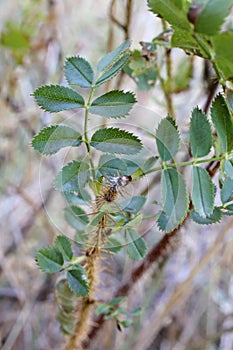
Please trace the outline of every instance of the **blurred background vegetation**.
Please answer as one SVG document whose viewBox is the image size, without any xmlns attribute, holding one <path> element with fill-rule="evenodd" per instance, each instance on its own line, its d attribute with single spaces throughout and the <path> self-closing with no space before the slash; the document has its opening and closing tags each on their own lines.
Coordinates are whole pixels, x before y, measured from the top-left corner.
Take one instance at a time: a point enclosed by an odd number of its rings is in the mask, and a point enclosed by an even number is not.
<svg viewBox="0 0 233 350">
<path fill-rule="evenodd" d="M 56 319 L 56 307 L 53 292 L 54 281 L 39 270 L 34 260 L 36 250 L 53 242 L 57 234 L 68 232 L 68 226 L 63 219 L 63 201 L 53 188 L 52 181 L 61 164 L 59 157 L 42 158 L 29 146 L 33 135 L 52 120 L 51 115 L 41 111 L 36 105 L 31 94 L 41 84 L 63 83 L 63 65 L 65 57 L 78 54 L 95 63 L 106 52 L 118 46 L 127 36 L 133 40 L 132 48 L 140 48 L 139 41 L 151 41 L 162 29 L 160 21 L 147 9 L 146 1 L 102 0 L 95 1 L 27 0 L 0 0 L 0 65 L 1 83 L 0 94 L 1 142 L 0 165 L 1 172 L 0 183 L 0 341 L 3 350 L 35 350 L 64 349 L 64 339 Z M 232 221 L 225 219 L 221 225 L 202 227 L 188 221 L 179 234 L 174 252 L 160 270 L 153 267 L 134 288 L 137 293 L 131 293 L 131 305 L 142 305 L 143 312 L 130 329 L 118 332 L 114 323 L 108 322 L 89 349 L 131 349 L 192 350 L 196 349 L 233 350 L 233 279 L 232 274 L 233 258 Z M 171 90 L 178 122 L 185 132 L 191 111 L 196 104 L 207 110 L 211 79 L 211 72 L 207 64 L 200 59 L 191 62 L 180 50 L 175 50 L 173 63 L 178 74 L 174 78 Z M 167 101 L 158 82 L 151 90 L 142 84 L 142 91 L 137 90 L 135 82 L 126 76 L 116 82 L 122 88 L 136 91 L 138 103 L 133 122 L 140 125 L 141 118 L 145 123 L 145 117 L 156 127 L 158 120 L 167 115 Z M 121 262 L 116 259 L 120 267 L 120 279 L 124 280 L 132 267 L 132 261 Z M 143 341 L 147 338 L 153 339 L 153 344 L 149 349 Z M 114 284 L 109 287 L 113 291 L 120 282 L 115 278 Z M 154 228 L 154 233 L 158 240 L 163 235 Z M 74 113 L 67 114 L 66 118 L 75 118 Z M 132 7 L 127 18 L 127 5 Z M 120 26 L 125 20 L 126 28 Z"/>
</svg>

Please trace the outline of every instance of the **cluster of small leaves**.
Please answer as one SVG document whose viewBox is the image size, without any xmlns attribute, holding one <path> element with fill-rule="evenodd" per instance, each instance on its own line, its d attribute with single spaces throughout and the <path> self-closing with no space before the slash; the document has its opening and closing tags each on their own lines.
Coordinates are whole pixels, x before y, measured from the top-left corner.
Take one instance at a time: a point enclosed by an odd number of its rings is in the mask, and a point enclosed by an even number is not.
<svg viewBox="0 0 233 350">
<path fill-rule="evenodd" d="M 216 1 L 212 0 L 204 0 L 198 1 L 198 3 L 190 6 L 190 0 L 148 0 L 148 5 L 151 11 L 168 22 L 172 26 L 173 30 L 171 38 L 170 47 L 178 47 L 186 51 L 210 60 L 215 63 L 215 67 L 221 72 L 223 79 L 233 79 L 233 63 L 232 59 L 233 53 L 233 31 L 221 31 L 222 26 L 233 4 L 233 0 Z"/>
<path fill-rule="evenodd" d="M 223 215 L 231 215 L 233 186 L 233 168 L 231 154 L 233 147 L 232 137 L 233 133 L 233 122 L 226 101 L 220 93 L 212 103 L 211 112 L 211 119 L 216 131 L 217 135 L 214 143 L 212 135 L 211 124 L 207 117 L 198 107 L 193 110 L 190 125 L 190 147 L 191 153 L 194 159 L 192 163 L 192 180 L 191 199 L 194 209 L 191 210 L 191 216 L 194 221 L 200 224 L 209 224 L 219 222 Z M 156 132 L 156 141 L 158 150 L 160 157 L 163 162 L 163 168 L 161 181 L 162 197 L 162 205 L 163 209 L 160 214 L 158 220 L 159 229 L 169 232 L 179 226 L 187 215 L 189 208 L 189 203 L 187 189 L 184 178 L 169 162 L 173 160 L 179 148 L 179 131 L 171 118 L 167 117 L 161 121 Z M 216 154 L 221 154 L 220 158 L 222 171 L 220 181 L 223 187 L 219 189 L 221 194 L 222 205 L 215 207 L 215 200 L 216 188 L 209 174 L 205 168 L 198 166 L 199 162 L 206 162 L 203 158 L 210 153 L 213 146 Z M 177 165 L 174 162 L 173 166 Z"/>
<path fill-rule="evenodd" d="M 141 312 L 138 308 L 132 312 L 127 311 L 125 308 L 119 306 L 119 304 L 125 300 L 125 297 L 117 297 L 113 299 L 108 303 L 103 303 L 99 305 L 98 306 L 96 310 L 97 315 L 101 315 L 100 314 L 104 315 L 105 320 L 109 319 L 113 319 L 116 321 L 118 329 L 121 331 L 121 327 L 128 328 L 132 323 L 132 317 L 139 316 Z M 122 319 L 122 316 L 124 316 L 124 319 Z"/>
<path fill-rule="evenodd" d="M 140 42 L 142 47 L 141 51 L 137 50 L 132 51 L 129 62 L 127 64 L 124 68 L 124 71 L 136 82 L 138 90 L 144 90 L 144 91 L 148 90 L 154 86 L 156 82 L 157 78 L 157 49 L 156 44 L 147 42 Z"/>
<path fill-rule="evenodd" d="M 51 274 L 57 272 L 66 271 L 66 276 L 70 290 L 78 296 L 84 296 L 88 295 L 89 290 L 86 272 L 83 267 L 79 264 L 77 264 L 77 259 L 73 257 L 73 253 L 70 241 L 67 237 L 63 236 L 57 236 L 54 246 L 50 246 L 40 249 L 36 254 L 36 260 L 41 270 L 47 273 Z"/>
</svg>

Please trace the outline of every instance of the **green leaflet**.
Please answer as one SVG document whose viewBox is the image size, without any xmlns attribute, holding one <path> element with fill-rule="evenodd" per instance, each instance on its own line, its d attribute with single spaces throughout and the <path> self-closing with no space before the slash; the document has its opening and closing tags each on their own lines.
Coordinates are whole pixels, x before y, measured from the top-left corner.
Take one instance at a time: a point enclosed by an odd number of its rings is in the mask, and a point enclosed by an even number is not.
<svg viewBox="0 0 233 350">
<path fill-rule="evenodd" d="M 130 258 L 131 258 L 134 260 L 141 260 L 145 256 L 147 249 L 146 244 L 144 240 L 138 233 L 138 232 L 133 229 L 130 228 L 126 230 L 126 239 L 128 243 L 127 246 L 127 252 Z"/>
<path fill-rule="evenodd" d="M 129 213 L 137 214 L 141 209 L 145 203 L 146 201 L 146 197 L 142 196 L 134 196 L 129 200 L 121 201 L 121 203 L 120 205 L 123 211 Z"/>
<path fill-rule="evenodd" d="M 111 252 L 116 253 L 120 251 L 123 247 L 122 243 L 118 240 L 112 237 L 108 237 L 108 239 L 106 243 L 106 249 L 110 251 Z"/>
<path fill-rule="evenodd" d="M 224 172 L 229 178 L 233 180 L 233 161 L 232 159 L 230 160 L 231 159 L 222 161 L 224 164 Z"/>
<path fill-rule="evenodd" d="M 173 159 L 177 152 L 179 147 L 179 133 L 175 124 L 174 120 L 170 117 L 169 116 L 164 119 L 162 119 L 156 131 L 156 142 L 158 150 L 159 153 L 162 160 L 165 161 Z"/>
<path fill-rule="evenodd" d="M 190 214 L 192 219 L 197 223 L 202 225 L 206 225 L 220 222 L 222 215 L 222 213 L 220 209 L 221 208 L 215 207 L 212 214 L 206 217 L 203 217 L 199 215 L 196 211 L 192 210 L 191 210 Z"/>
<path fill-rule="evenodd" d="M 222 151 L 223 153 L 228 152 L 230 152 L 233 148 L 233 122 L 226 103 L 224 98 L 220 93 L 215 99 L 212 104 L 211 109 L 211 117 L 213 122 L 216 129 L 217 134 L 220 140 Z"/>
<path fill-rule="evenodd" d="M 136 99 L 133 93 L 129 92 L 125 92 L 117 90 L 113 90 L 99 97 L 93 101 L 90 108 L 89 109 L 90 113 L 91 113 L 103 116 L 110 118 L 117 118 L 126 116 L 129 112 L 133 106 L 136 101 Z"/>
<path fill-rule="evenodd" d="M 210 149 L 212 145 L 212 138 L 211 127 L 207 117 L 197 106 L 193 111 L 190 126 L 190 142 L 191 152 L 194 157 L 202 157 L 207 155 L 210 151 Z"/>
<path fill-rule="evenodd" d="M 171 43 L 172 47 L 178 47 L 184 50 L 187 50 L 191 52 L 196 53 L 200 56 L 205 58 L 209 58 L 208 57 L 204 50 L 198 45 L 197 41 L 193 38 L 192 33 L 186 30 L 176 27 L 174 27 L 174 32 L 171 39 Z"/>
<path fill-rule="evenodd" d="M 95 86 L 98 86 L 113 78 L 124 66 L 128 60 L 130 54 L 128 53 L 126 53 L 119 59 L 114 63 L 100 75 L 95 84 Z"/>
<path fill-rule="evenodd" d="M 60 271 L 62 266 L 64 262 L 62 254 L 57 248 L 52 246 L 48 246 L 37 251 L 36 255 L 36 259 L 38 264 L 42 271 L 46 272 L 47 273 L 54 273 Z"/>
<path fill-rule="evenodd" d="M 167 21 L 172 25 L 178 27 L 182 29 L 189 30 L 191 29 L 191 25 L 188 20 L 187 17 L 187 8 L 189 3 L 187 1 L 179 0 L 148 0 L 148 5 L 152 12 L 160 16 Z"/>
<path fill-rule="evenodd" d="M 226 177 L 225 181 L 223 183 L 221 190 L 221 200 L 223 204 L 224 204 L 232 200 L 233 190 L 233 179 L 229 178 L 231 177 Z"/>
<path fill-rule="evenodd" d="M 78 265 L 73 265 L 73 267 L 71 270 L 67 271 L 67 278 L 70 289 L 78 296 L 83 296 L 83 297 L 88 295 L 89 290 L 87 277 L 85 269 L 82 266 Z"/>
<path fill-rule="evenodd" d="M 77 85 L 81 87 L 87 88 L 91 88 L 93 83 L 94 75 L 94 73 L 88 61 L 87 61 L 83 58 L 79 56 L 73 56 L 66 59 L 64 70 L 65 76 L 69 84 L 73 85 Z"/>
<path fill-rule="evenodd" d="M 113 64 L 117 61 L 127 52 L 128 52 L 131 42 L 130 40 L 126 40 L 118 47 L 104 56 L 99 62 L 97 66 L 98 72 L 105 72 L 112 67 Z"/>
<path fill-rule="evenodd" d="M 90 145 L 100 151 L 105 152 L 111 153 L 134 154 L 138 152 L 142 149 L 142 145 L 138 137 L 124 130 L 121 130 L 117 128 L 103 128 L 105 129 L 100 129 L 95 132 L 92 137 Z"/>
<path fill-rule="evenodd" d="M 123 175 L 126 174 L 127 174 L 127 166 L 123 159 L 118 158 L 113 155 L 112 155 L 105 154 L 101 156 L 99 162 L 99 167 L 98 169 L 102 175 L 106 177 L 111 176 L 115 176 L 119 173 Z"/>
<path fill-rule="evenodd" d="M 227 79 L 232 79 L 233 77 L 233 59 L 232 61 L 233 53 L 233 32 L 230 32 L 226 33 L 221 33 L 213 37 L 212 40 L 213 45 L 215 53 L 215 61 L 222 72 L 226 80 Z"/>
<path fill-rule="evenodd" d="M 185 217 L 187 213 L 188 209 L 188 196 L 185 182 L 182 175 L 175 170 L 177 169 L 169 168 L 162 171 L 162 199 L 163 211 L 160 218 L 158 220 L 158 224 L 161 229 L 167 232 L 169 232 L 176 228 L 181 224 Z"/>
<path fill-rule="evenodd" d="M 74 205 L 86 205 L 90 203 L 91 199 L 91 197 L 89 193 L 83 188 L 81 192 L 77 194 L 76 194 L 72 192 L 64 192 L 62 193 L 67 202 Z"/>
<path fill-rule="evenodd" d="M 58 85 L 46 85 L 42 86 L 35 90 L 33 95 L 36 101 L 40 107 L 46 111 L 51 112 L 57 112 L 70 109 L 83 107 L 85 103 L 83 98 L 81 95 L 71 88 Z"/>
<path fill-rule="evenodd" d="M 69 206 L 64 209 L 64 214 L 65 218 L 69 225 L 77 230 L 84 230 L 89 221 L 88 217 L 83 209 L 79 207 L 75 206 L 71 205 L 73 206 Z"/>
<path fill-rule="evenodd" d="M 125 40 L 119 47 L 105 55 L 99 62 L 97 66 L 98 73 L 99 73 L 96 81 L 95 86 L 98 86 L 111 79 L 121 70 L 128 60 L 129 54 L 129 48 L 131 43 L 129 40 Z"/>
<path fill-rule="evenodd" d="M 57 175 L 55 179 L 54 184 L 55 189 L 56 189 L 62 192 L 78 192 L 82 190 L 86 183 L 89 177 L 89 167 L 87 163 L 83 162 L 75 161 L 73 161 L 69 163 L 64 167 L 62 169 Z"/>
<path fill-rule="evenodd" d="M 54 125 L 47 127 L 43 128 L 37 135 L 35 135 L 32 141 L 32 146 L 38 151 L 43 154 L 48 155 L 54 154 L 64 147 L 71 146 L 76 147 L 80 145 L 82 141 L 82 137 L 80 133 L 76 131 L 72 128 L 64 125 Z"/>
<path fill-rule="evenodd" d="M 212 215 L 214 207 L 214 186 L 208 173 L 205 169 L 201 168 L 202 167 L 193 166 L 192 171 L 192 185 L 191 196 L 192 200 L 195 210 L 200 216 L 205 218 L 211 215 Z"/>
<path fill-rule="evenodd" d="M 220 30 L 220 28 L 223 23 L 226 16 L 228 15 L 230 8 L 233 4 L 233 0 L 226 0 L 222 1 L 216 0 L 209 0 L 207 1 L 202 1 L 203 5 L 202 11 L 201 12 L 197 18 L 197 19 L 195 23 L 195 31 L 207 35 L 213 35 L 217 34 Z"/>
<path fill-rule="evenodd" d="M 60 235 L 56 237 L 55 245 L 54 245 L 61 253 L 64 259 L 64 260 L 69 261 L 72 259 L 73 255 L 72 249 L 71 247 L 71 243 L 69 239 L 66 236 Z"/>
</svg>

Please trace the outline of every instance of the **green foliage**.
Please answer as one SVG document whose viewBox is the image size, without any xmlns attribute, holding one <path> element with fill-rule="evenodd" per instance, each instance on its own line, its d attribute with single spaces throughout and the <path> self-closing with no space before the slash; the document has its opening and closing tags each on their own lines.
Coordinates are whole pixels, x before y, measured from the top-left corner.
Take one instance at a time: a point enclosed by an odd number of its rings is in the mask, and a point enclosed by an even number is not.
<svg viewBox="0 0 233 350">
<path fill-rule="evenodd" d="M 145 256 L 147 249 L 146 244 L 143 238 L 133 229 L 127 229 L 126 232 L 126 239 L 128 243 L 127 246 L 127 252 L 130 258 L 131 258 L 134 260 L 140 260 Z"/>
<path fill-rule="evenodd" d="M 57 319 L 60 325 L 61 330 L 66 334 L 70 335 L 75 325 L 75 322 L 74 313 L 77 303 L 77 298 L 75 294 L 71 291 L 68 285 L 68 283 L 65 277 L 61 276 L 56 283 L 55 290 L 56 301 L 58 305 L 57 312 Z"/>
<path fill-rule="evenodd" d="M 211 117 L 217 132 L 221 144 L 222 152 L 230 152 L 233 148 L 233 122 L 228 108 L 226 102 L 224 98 L 220 93 L 215 99 L 212 104 L 211 111 Z"/>
<path fill-rule="evenodd" d="M 131 312 L 128 311 L 124 308 L 119 306 L 119 304 L 125 300 L 125 297 L 117 297 L 113 299 L 108 303 L 101 303 L 101 304 L 97 306 L 96 313 L 98 315 L 104 315 L 105 320 L 106 319 L 115 319 L 116 322 L 119 330 L 121 330 L 121 326 L 125 328 L 129 327 L 132 323 L 132 317 L 140 315 L 140 311 L 141 310 L 137 309 Z M 124 319 L 121 318 L 124 317 Z"/>
<path fill-rule="evenodd" d="M 109 120 L 127 116 L 136 102 L 134 93 L 115 90 L 99 95 L 95 95 L 99 86 L 111 79 L 125 67 L 125 71 L 137 82 L 138 88 L 147 89 L 154 85 L 157 75 L 162 83 L 165 94 L 175 93 L 187 88 L 192 71 L 191 60 L 186 60 L 187 66 L 181 63 L 181 68 L 172 80 L 163 81 L 157 66 L 157 46 L 161 46 L 166 50 L 176 46 L 211 60 L 219 80 L 232 77 L 232 48 L 223 49 L 227 42 L 230 47 L 230 33 L 219 33 L 221 25 L 225 20 L 231 1 L 227 1 L 219 11 L 220 17 L 216 17 L 218 3 L 214 8 L 213 2 L 206 0 L 192 25 L 187 18 L 190 2 L 185 0 L 149 0 L 148 4 L 152 11 L 170 23 L 175 31 L 166 30 L 149 43 L 141 42 L 142 50 L 133 52 L 128 65 L 130 41 L 125 41 L 117 48 L 103 57 L 94 70 L 87 60 L 79 56 L 66 58 L 64 73 L 70 87 L 55 85 L 47 85 L 37 88 L 34 93 L 35 101 L 43 109 L 52 113 L 77 108 L 83 108 L 83 132 L 79 132 L 67 125 L 52 125 L 44 128 L 32 139 L 32 146 L 43 155 L 51 155 L 66 147 L 80 147 L 78 157 L 64 166 L 55 177 L 54 187 L 61 192 L 68 203 L 64 210 L 66 222 L 76 231 L 73 252 L 71 240 L 64 236 L 58 236 L 54 245 L 39 250 L 36 255 L 38 265 L 45 273 L 55 273 L 63 271 L 64 275 L 57 285 L 57 300 L 61 306 L 58 312 L 58 319 L 64 332 L 71 335 L 75 324 L 72 312 L 77 308 L 77 297 L 84 297 L 84 302 L 90 303 L 88 294 L 93 295 L 93 282 L 91 274 L 95 269 L 95 258 L 103 255 L 116 254 L 125 246 L 128 256 L 135 261 L 145 258 L 147 250 L 146 242 L 135 229 L 145 220 L 157 218 L 157 225 L 160 230 L 169 233 L 178 228 L 189 214 L 189 207 L 194 209 L 190 210 L 190 216 L 196 223 L 204 225 L 220 222 L 222 215 L 233 215 L 233 164 L 232 160 L 233 138 L 232 110 L 228 108 L 230 93 L 227 102 L 221 93 L 214 100 L 211 107 L 212 127 L 206 114 L 197 107 L 193 109 L 189 132 L 190 138 L 188 145 L 191 151 L 190 159 L 181 163 L 176 162 L 180 144 L 183 136 L 174 120 L 169 116 L 162 118 L 156 130 L 149 133 L 157 153 L 149 157 L 139 137 L 126 130 L 110 126 L 97 129 L 90 137 L 89 126 L 97 114 Z M 125 187 L 146 175 L 161 170 L 161 204 L 154 194 L 151 202 L 150 196 L 129 193 L 130 198 L 126 200 L 124 196 Z M 118 306 L 123 298 L 116 298 L 106 304 L 102 304 L 97 307 L 97 314 L 103 314 L 105 319 L 115 319 L 118 327 L 128 327 L 132 322 L 131 317 L 127 319 L 128 311 Z M 221 170 L 219 174 L 219 189 L 221 196 L 222 206 L 214 207 L 214 201 L 216 189 L 211 179 L 211 171 L 197 165 L 207 162 L 221 162 Z M 192 166 L 192 187 L 190 195 L 186 187 L 185 176 L 178 169 L 184 166 Z M 144 213 L 144 205 L 161 205 L 157 212 L 147 216 Z M 207 13 L 210 21 L 209 28 L 206 24 Z M 211 152 L 213 158 L 204 158 Z M 89 206 L 89 210 L 83 209 L 82 205 Z M 84 99 L 81 88 L 85 88 Z M 149 194 L 153 193 L 153 189 L 149 187 Z M 91 205 L 94 196 L 95 206 Z M 192 201 L 189 206 L 189 194 Z"/>
<path fill-rule="evenodd" d="M 128 64 L 124 67 L 124 71 L 135 81 L 139 90 L 144 90 L 144 91 L 148 90 L 154 86 L 157 78 L 157 47 L 154 43 L 146 42 L 139 42 L 142 46 L 141 51 L 137 50 L 132 51 Z"/>
<path fill-rule="evenodd" d="M 66 236 L 60 235 L 61 236 L 57 236 L 54 246 L 61 252 L 64 260 L 69 261 L 72 259 L 73 255 L 73 254 L 70 241 Z"/>
<path fill-rule="evenodd" d="M 166 118 L 161 120 L 156 132 L 156 142 L 159 154 L 162 160 L 165 161 L 172 159 L 173 159 L 177 152 L 179 147 L 179 134 L 176 124 L 175 126 L 175 121 L 170 117 L 169 116 Z"/>
<path fill-rule="evenodd" d="M 68 163 L 58 174 L 55 179 L 54 184 L 55 189 L 56 189 L 62 192 L 79 192 L 85 185 L 88 180 L 89 176 L 89 167 L 87 163 L 83 162 L 75 161 L 71 161 L 73 162 Z"/>
<path fill-rule="evenodd" d="M 33 138 L 32 142 L 32 146 L 38 151 L 43 154 L 48 155 L 54 154 L 64 147 L 71 146 L 76 147 L 81 145 L 82 137 L 80 133 L 76 131 L 72 128 L 64 125 L 52 125 L 44 128 Z"/>
<path fill-rule="evenodd" d="M 212 214 L 208 216 L 204 217 L 199 215 L 196 211 L 192 210 L 190 213 L 192 219 L 197 223 L 203 225 L 207 225 L 215 223 L 219 223 L 221 219 L 222 215 L 220 208 L 216 207 L 215 207 Z"/>
<path fill-rule="evenodd" d="M 57 247 L 48 246 L 39 250 L 36 255 L 36 260 L 41 270 L 47 273 L 54 273 L 60 271 L 64 261 L 63 256 L 59 249 L 55 248 Z"/>
<path fill-rule="evenodd" d="M 231 177 L 226 177 L 226 178 L 222 185 L 221 192 L 221 200 L 223 204 L 227 203 L 228 202 L 232 199 L 233 189 L 233 179 L 229 178 Z"/>
<path fill-rule="evenodd" d="M 35 90 L 34 94 L 33 94 L 36 101 L 40 107 L 46 111 L 51 112 L 57 112 L 70 109 L 83 107 L 85 102 L 82 96 L 77 92 L 71 88 L 58 85 L 50 85 L 48 86 L 42 86 Z"/>
<path fill-rule="evenodd" d="M 184 10 L 187 9 L 187 5 L 189 4 L 187 0 L 183 1 L 184 0 L 149 0 L 148 3 L 149 8 L 155 13 L 155 14 L 160 16 L 166 20 L 172 25 L 173 25 L 182 29 L 188 30 L 191 28 L 191 24 L 189 22 L 187 18 L 187 16 Z"/>
<path fill-rule="evenodd" d="M 78 265 L 74 265 L 72 269 L 68 270 L 67 274 L 67 278 L 68 284 L 72 292 L 74 292 L 77 296 L 81 296 L 83 297 L 88 295 L 89 290 L 86 272 L 82 266 Z"/>
<path fill-rule="evenodd" d="M 91 139 L 91 146 L 103 152 L 123 154 L 134 154 L 138 152 L 142 149 L 142 144 L 138 137 L 124 130 L 121 130 L 117 128 L 107 128 L 103 129 L 98 129 L 93 135 Z"/>
<path fill-rule="evenodd" d="M 202 167 L 193 166 L 192 171 L 192 189 L 191 196 L 194 207 L 196 211 L 200 216 L 205 218 L 206 217 L 210 216 L 213 212 L 214 206 L 214 186 L 208 173 L 205 169 L 201 168 Z"/>
<path fill-rule="evenodd" d="M 232 60 L 233 54 L 233 44 L 232 46 L 233 38 L 233 33 L 231 32 L 227 32 L 225 33 L 221 33 L 215 36 L 214 36 L 212 40 L 215 53 L 215 61 L 217 65 L 221 71 L 225 79 L 232 79 L 233 77 L 233 64 Z"/>
<path fill-rule="evenodd" d="M 129 173 L 127 171 L 127 164 L 122 159 L 118 158 L 113 155 L 104 154 L 102 155 L 101 156 L 99 162 L 99 169 L 98 169 L 103 176 L 114 176 L 119 172 L 123 174 Z"/>
<path fill-rule="evenodd" d="M 64 211 L 64 215 L 66 220 L 69 224 L 69 225 L 77 230 L 83 230 L 88 223 L 89 222 L 88 218 L 89 217 L 84 215 L 86 214 L 85 212 L 82 208 L 72 205 L 73 206 L 66 207 Z"/>
<path fill-rule="evenodd" d="M 192 118 L 190 124 L 190 144 L 192 155 L 195 157 L 202 157 L 207 155 L 210 151 L 210 149 L 212 145 L 212 138 L 211 127 L 207 117 L 198 107 L 193 110 L 192 114 Z"/>
<path fill-rule="evenodd" d="M 66 59 L 64 70 L 65 76 L 69 84 L 73 85 L 77 85 L 81 87 L 87 88 L 91 88 L 93 83 L 94 77 L 94 73 L 91 66 L 90 65 L 84 58 L 77 56 L 73 56 L 75 57 L 70 57 Z"/>
<path fill-rule="evenodd" d="M 223 161 L 224 167 L 224 173 L 231 179 L 233 179 L 233 165 L 232 160 L 225 160 Z"/>
<path fill-rule="evenodd" d="M 188 209 L 188 197 L 185 182 L 182 176 L 176 169 L 169 168 L 162 171 L 162 178 L 161 182 L 162 188 L 162 202 L 163 210 L 160 215 L 158 219 L 158 225 L 161 230 L 169 232 L 178 227 L 184 219 L 187 213 Z"/>
<path fill-rule="evenodd" d="M 224 21 L 229 12 L 230 8 L 233 4 L 233 0 L 226 0 L 222 1 L 216 0 L 211 0 L 205 1 L 207 0 L 200 2 L 204 5 L 203 6 L 200 13 L 197 18 L 194 27 L 195 31 L 206 35 L 212 36 L 218 33 L 219 32 Z"/>
<path fill-rule="evenodd" d="M 98 86 L 113 78 L 124 66 L 126 63 L 129 57 L 129 49 L 131 42 L 128 39 L 124 42 L 117 48 L 111 52 L 105 55 L 99 62 L 97 66 L 98 77 L 96 82 L 95 85 Z"/>
<path fill-rule="evenodd" d="M 136 101 L 134 94 L 130 92 L 126 92 L 115 90 L 107 93 L 99 97 L 93 101 L 89 110 L 91 113 L 103 116 L 110 118 L 114 118 L 125 117 L 129 112 Z"/>
</svg>

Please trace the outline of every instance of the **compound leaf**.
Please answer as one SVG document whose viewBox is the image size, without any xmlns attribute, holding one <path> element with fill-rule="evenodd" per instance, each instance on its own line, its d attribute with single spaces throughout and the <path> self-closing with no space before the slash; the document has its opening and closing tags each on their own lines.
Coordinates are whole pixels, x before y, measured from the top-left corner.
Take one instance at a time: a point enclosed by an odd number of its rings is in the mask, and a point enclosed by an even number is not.
<svg viewBox="0 0 233 350">
<path fill-rule="evenodd" d="M 36 101 L 40 107 L 46 111 L 51 112 L 57 112 L 70 109 L 83 107 L 85 103 L 83 97 L 79 93 L 72 89 L 68 87 L 57 85 L 46 85 L 40 87 L 36 89 L 33 95 Z"/>
<path fill-rule="evenodd" d="M 136 99 L 133 93 L 129 92 L 125 92 L 117 90 L 113 90 L 99 97 L 93 101 L 89 110 L 91 113 L 103 116 L 110 118 L 117 118 L 126 116 L 129 112 L 133 106 L 136 101 Z"/>
<path fill-rule="evenodd" d="M 173 158 L 177 152 L 179 147 L 179 133 L 176 126 L 174 120 L 170 117 L 169 116 L 164 119 L 162 119 L 156 131 L 156 142 L 159 154 L 162 160 L 165 161 L 173 159 Z"/>
<path fill-rule="evenodd" d="M 69 163 L 64 167 L 62 169 L 57 175 L 55 179 L 54 184 L 55 189 L 56 189 L 62 192 L 78 192 L 82 190 L 86 183 L 89 177 L 89 167 L 87 163 L 78 161 L 73 161 Z"/>
<path fill-rule="evenodd" d="M 221 94 L 219 94 L 215 99 L 212 104 L 211 111 L 211 117 L 217 132 L 218 137 L 219 137 L 222 150 L 223 153 L 228 152 L 230 152 L 233 148 L 233 124 L 232 119 L 225 100 Z"/>
<path fill-rule="evenodd" d="M 66 59 L 64 70 L 65 76 L 69 84 L 73 85 L 77 85 L 81 87 L 87 88 L 91 88 L 93 83 L 94 75 L 92 68 L 88 61 L 87 61 L 83 58 L 79 56 L 73 56 Z"/>
<path fill-rule="evenodd" d="M 211 215 L 212 215 L 214 207 L 214 192 L 215 194 L 214 186 L 208 173 L 205 169 L 201 168 L 202 167 L 193 166 L 192 171 L 192 185 L 191 196 L 192 200 L 195 210 L 200 216 L 205 218 Z"/>
<path fill-rule="evenodd" d="M 191 152 L 194 157 L 202 157 L 207 155 L 210 151 L 210 149 L 212 145 L 212 138 L 211 127 L 207 117 L 198 107 L 193 110 L 192 115 L 190 126 L 190 140 Z"/>
<path fill-rule="evenodd" d="M 78 265 L 74 265 L 72 269 L 68 271 L 67 272 L 67 278 L 70 289 L 78 296 L 82 296 L 83 297 L 88 295 L 89 290 L 87 277 L 85 269 L 82 266 Z"/>
<path fill-rule="evenodd" d="M 72 249 L 71 247 L 71 243 L 69 239 L 65 236 L 64 235 L 60 235 L 56 237 L 55 246 L 61 253 L 64 259 L 64 260 L 69 261 L 72 259 L 73 255 Z"/>
<path fill-rule="evenodd" d="M 38 151 L 43 154 L 48 155 L 54 154 L 64 147 L 71 146 L 75 147 L 80 145 L 82 141 L 82 137 L 80 133 L 76 131 L 72 128 L 64 125 L 54 125 L 47 127 L 43 128 L 37 135 L 35 135 L 32 141 L 32 146 Z"/>
<path fill-rule="evenodd" d="M 91 142 L 91 146 L 103 152 L 114 153 L 130 154 L 134 154 L 138 152 L 142 149 L 142 144 L 138 137 L 124 130 L 121 130 L 117 128 L 103 128 L 105 129 L 100 129 L 95 132 L 92 137 Z"/>
<path fill-rule="evenodd" d="M 38 264 L 42 271 L 43 271 L 47 273 L 54 273 L 60 271 L 62 266 L 64 262 L 62 254 L 57 248 L 52 246 L 48 246 L 39 250 L 36 254 L 36 259 Z"/>
</svg>

